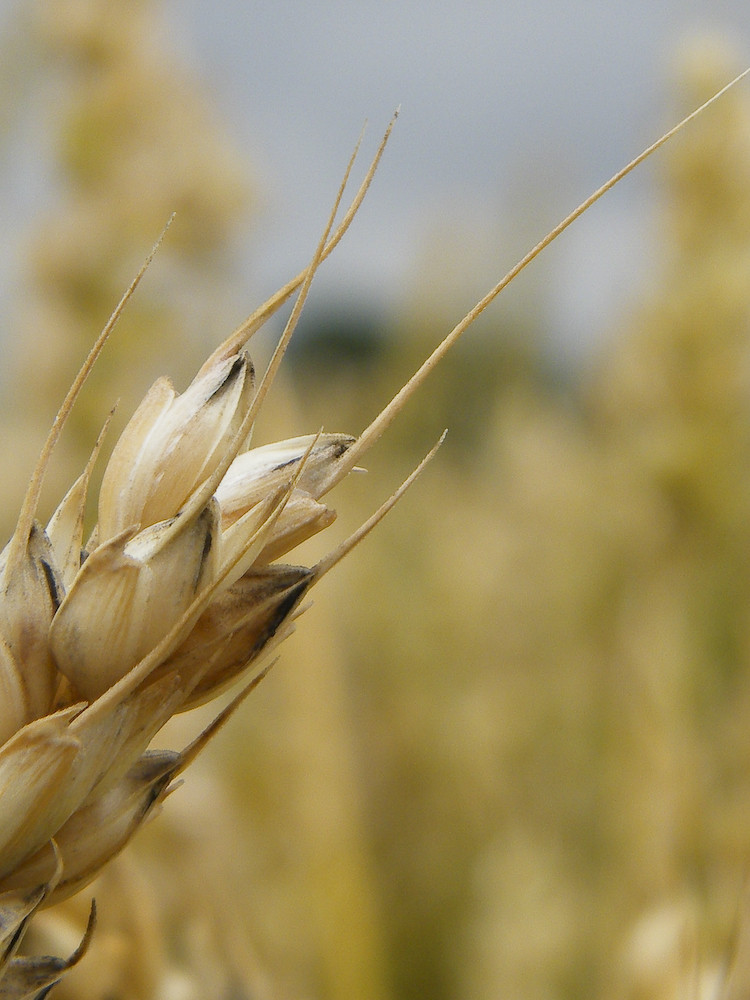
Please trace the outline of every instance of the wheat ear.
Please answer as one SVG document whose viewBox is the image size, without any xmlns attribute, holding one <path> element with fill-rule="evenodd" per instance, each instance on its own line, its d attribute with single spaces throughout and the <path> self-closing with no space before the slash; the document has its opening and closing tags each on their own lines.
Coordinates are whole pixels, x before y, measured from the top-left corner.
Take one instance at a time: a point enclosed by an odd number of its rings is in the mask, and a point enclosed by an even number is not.
<svg viewBox="0 0 750 1000">
<path fill-rule="evenodd" d="M 747 70 L 640 154 L 564 219 L 473 307 L 359 437 L 323 432 L 246 450 L 251 425 L 272 384 L 316 272 L 346 232 L 370 184 L 390 134 L 392 122 L 358 191 L 337 227 L 335 221 L 354 160 L 350 161 L 323 235 L 308 267 L 247 319 L 208 359 L 184 393 L 178 394 L 166 378 L 155 382 L 118 440 L 106 467 L 97 504 L 98 526 L 85 543 L 82 532 L 92 459 L 45 526 L 36 519 L 41 485 L 56 442 L 87 375 L 154 253 L 124 296 L 81 369 L 55 421 L 31 481 L 12 538 L 0 556 L 0 994 L 10 1000 L 40 997 L 84 954 L 94 928 L 94 910 L 80 947 L 66 959 L 19 957 L 18 948 L 32 915 L 86 885 L 125 845 L 152 810 L 175 787 L 175 780 L 267 670 L 269 656 L 289 632 L 310 587 L 349 552 L 400 498 L 434 454 L 440 442 L 399 489 L 354 534 L 312 568 L 279 562 L 294 546 L 330 524 L 335 515 L 322 498 L 354 468 L 453 345 L 517 274 L 604 194 L 745 75 Z M 170 716 L 209 699 L 248 676 L 242 694 L 182 753 L 145 751 Z M 258 387 L 244 343 L 296 291 L 298 297 L 275 353 Z"/>
</svg>

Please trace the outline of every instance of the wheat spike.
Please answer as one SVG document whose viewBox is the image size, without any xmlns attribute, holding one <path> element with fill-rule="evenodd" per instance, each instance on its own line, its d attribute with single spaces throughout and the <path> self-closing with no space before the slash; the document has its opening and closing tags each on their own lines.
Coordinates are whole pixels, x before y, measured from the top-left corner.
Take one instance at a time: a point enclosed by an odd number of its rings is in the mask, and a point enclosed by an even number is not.
<svg viewBox="0 0 750 1000">
<path fill-rule="evenodd" d="M 595 201 L 714 100 L 719 93 L 614 176 L 561 223 L 471 310 L 362 434 L 318 433 L 247 450 L 252 424 L 277 371 L 317 269 L 342 238 L 366 192 L 387 141 L 390 125 L 364 181 L 337 229 L 334 223 L 354 159 L 349 164 L 326 228 L 308 268 L 257 311 L 212 354 L 185 392 L 178 394 L 166 378 L 155 383 L 121 435 L 106 466 L 97 506 L 98 526 L 85 542 L 83 529 L 89 474 L 100 445 L 45 527 L 36 518 L 40 490 L 54 445 L 89 371 L 144 271 L 127 291 L 82 368 L 58 414 L 31 481 L 15 531 L 0 559 L 0 993 L 7 998 L 39 997 L 83 956 L 93 931 L 94 915 L 79 948 L 67 960 L 19 958 L 18 947 L 33 913 L 82 888 L 122 849 L 156 805 L 165 800 L 177 777 L 267 669 L 268 658 L 290 631 L 308 589 L 362 538 L 399 499 L 439 446 L 360 530 L 312 568 L 279 562 L 300 542 L 330 525 L 335 515 L 322 498 L 353 469 L 448 350 L 513 277 Z M 195 743 L 180 753 L 147 751 L 153 738 L 172 715 L 206 701 L 249 675 L 244 691 Z M 272 360 L 258 385 L 245 346 L 248 339 L 296 290 L 297 300 Z"/>
</svg>

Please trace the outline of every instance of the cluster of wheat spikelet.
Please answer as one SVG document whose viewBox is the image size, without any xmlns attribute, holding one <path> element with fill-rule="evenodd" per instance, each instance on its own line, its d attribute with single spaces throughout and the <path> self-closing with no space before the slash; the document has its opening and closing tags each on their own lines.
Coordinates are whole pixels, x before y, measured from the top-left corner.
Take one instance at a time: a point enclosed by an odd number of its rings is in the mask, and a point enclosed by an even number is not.
<svg viewBox="0 0 750 1000">
<path fill-rule="evenodd" d="M 33 913 L 80 890 L 118 853 L 233 709 L 264 675 L 263 662 L 289 633 L 306 593 L 395 503 L 423 467 L 423 463 L 357 533 L 312 568 L 277 562 L 299 543 L 330 524 L 334 516 L 322 498 L 347 475 L 437 363 L 485 307 L 534 256 L 624 174 L 669 137 L 670 132 L 589 199 L 536 247 L 460 322 L 400 392 L 358 437 L 321 433 L 247 450 L 251 428 L 293 331 L 317 266 L 344 234 L 368 187 L 388 135 L 337 231 L 330 235 L 347 176 L 311 265 L 215 350 L 184 394 L 177 395 L 166 378 L 156 382 L 122 434 L 107 463 L 98 500 L 96 528 L 84 542 L 83 529 L 89 479 L 99 448 L 45 526 L 36 521 L 40 488 L 55 442 L 89 372 L 140 274 L 90 354 L 59 413 L 30 484 L 15 531 L 0 560 L 0 997 L 39 997 L 84 954 L 94 922 L 93 914 L 82 943 L 68 959 L 20 958 L 17 951 Z M 251 678 L 237 697 L 192 744 L 179 753 L 148 750 L 155 735 L 175 713 L 207 701 L 246 675 Z M 247 339 L 298 289 L 298 299 L 268 369 L 256 388 L 253 367 L 243 347 Z"/>
<path fill-rule="evenodd" d="M 311 266 L 237 331 L 207 361 L 186 391 L 178 395 L 167 378 L 156 381 L 119 438 L 107 463 L 98 499 L 96 528 L 84 542 L 83 531 L 89 477 L 100 446 L 45 526 L 36 521 L 39 489 L 55 441 L 95 359 L 140 276 L 134 282 L 88 358 L 59 413 L 28 490 L 16 530 L 0 558 L 0 811 L 0 996 L 39 996 L 82 956 L 91 934 L 68 960 L 18 958 L 17 950 L 33 912 L 79 891 L 121 849 L 232 710 L 265 673 L 258 664 L 285 638 L 307 590 L 357 539 L 352 539 L 311 569 L 278 562 L 292 547 L 330 524 L 335 515 L 320 499 L 353 468 L 360 450 L 351 436 L 322 433 L 246 450 L 253 422 L 294 328 L 316 266 L 348 226 L 374 170 L 374 163 L 347 216 L 329 241 L 332 219 Z M 190 746 L 180 753 L 148 751 L 152 738 L 174 714 L 209 700 L 248 672 L 253 674 L 243 691 Z M 258 386 L 243 343 L 299 287 L 300 295 L 268 370 Z M 394 503 L 400 490 L 372 520 L 372 524 Z"/>
</svg>

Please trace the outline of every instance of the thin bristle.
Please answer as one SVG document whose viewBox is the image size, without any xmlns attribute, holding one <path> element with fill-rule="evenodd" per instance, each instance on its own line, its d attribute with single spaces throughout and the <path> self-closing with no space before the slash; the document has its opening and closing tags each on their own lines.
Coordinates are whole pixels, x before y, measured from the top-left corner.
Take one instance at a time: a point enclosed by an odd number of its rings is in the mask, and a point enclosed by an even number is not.
<svg viewBox="0 0 750 1000">
<path fill-rule="evenodd" d="M 309 266 L 275 293 L 234 330 L 230 336 L 220 345 L 203 366 L 202 371 L 218 361 L 233 355 L 273 316 L 304 283 L 308 276 Z M 338 245 L 352 223 L 373 180 L 399 113 L 399 108 L 394 113 L 364 178 L 343 218 L 320 254 L 319 262 L 324 261 Z M 348 177 L 361 144 L 364 132 L 364 128 L 352 155 L 346 176 Z"/>
<path fill-rule="evenodd" d="M 251 403 L 231 443 L 217 464 L 212 474 L 195 494 L 190 503 L 193 511 L 201 509 L 213 494 L 246 440 L 261 406 L 272 385 L 297 325 L 314 277 L 320 264 L 325 257 L 328 238 L 340 206 L 361 142 L 360 137 L 349 160 L 326 225 L 310 264 L 304 272 L 297 299 Z M 223 348 L 216 357 L 224 358 L 225 352 Z M 381 151 L 384 146 L 385 138 L 381 144 Z M 191 513 L 189 507 L 185 513 Z"/>
<path fill-rule="evenodd" d="M 334 550 L 318 562 L 315 567 L 316 577 L 320 578 L 328 572 L 361 542 L 377 525 L 396 504 L 421 474 L 440 448 L 447 434 L 446 429 L 437 442 L 411 473 L 391 496 L 351 535 Z"/>
<path fill-rule="evenodd" d="M 20 559 L 36 515 L 40 495 L 49 462 L 63 428 L 85 383 L 123 311 L 155 257 L 175 216 L 173 214 L 166 223 L 160 235 L 135 276 L 121 298 L 91 349 L 68 391 L 55 417 L 30 480 L 11 542 L 7 565 L 12 568 Z"/>
<path fill-rule="evenodd" d="M 737 76 L 719 91 L 646 148 L 583 201 L 515 264 L 497 284 L 487 292 L 438 345 L 409 380 L 360 435 L 355 443 L 339 461 L 339 465 L 331 479 L 329 488 L 332 488 L 352 471 L 358 461 L 382 436 L 413 395 L 418 391 L 434 369 L 486 309 L 511 282 L 541 253 L 603 196 L 685 127 L 749 74 L 750 67 Z"/>
<path fill-rule="evenodd" d="M 199 735 L 192 743 L 181 752 L 179 766 L 174 770 L 173 775 L 175 777 L 185 770 L 203 750 L 209 742 L 230 719 L 237 709 L 265 678 L 278 661 L 278 657 L 274 659 L 257 673 Z"/>
</svg>

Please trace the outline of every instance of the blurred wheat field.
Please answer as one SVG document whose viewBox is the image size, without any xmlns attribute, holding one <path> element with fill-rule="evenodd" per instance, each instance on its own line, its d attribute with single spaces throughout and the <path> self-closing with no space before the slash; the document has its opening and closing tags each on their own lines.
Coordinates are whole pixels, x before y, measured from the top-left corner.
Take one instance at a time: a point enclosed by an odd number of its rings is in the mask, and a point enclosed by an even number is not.
<svg viewBox="0 0 750 1000">
<path fill-rule="evenodd" d="M 540 330 L 529 336 L 494 320 L 443 365 L 359 478 L 337 494 L 338 538 L 362 521 L 445 424 L 454 429 L 438 459 L 394 515 L 322 585 L 276 667 L 135 843 L 92 890 L 36 920 L 40 949 L 74 938 L 94 892 L 102 918 L 90 954 L 53 995 L 96 1000 L 223 998 L 366 1000 L 741 998 L 750 990 L 744 909 L 750 825 L 750 102 L 746 87 L 733 92 L 660 155 L 659 264 L 586 371 L 564 381 L 549 370 Z M 92 0 L 87 15 L 43 24 L 45 45 L 75 73 L 58 141 L 71 195 L 28 250 L 29 306 L 18 322 L 37 337 L 47 375 L 11 356 L 2 437 L 15 468 L 36 457 L 31 400 L 53 407 L 78 357 L 108 312 L 134 259 L 173 206 L 174 132 L 148 128 L 115 134 L 107 157 L 106 126 L 145 107 L 174 122 L 187 82 L 167 86 L 139 47 L 143 26 L 112 24 Z M 427 309 L 428 282 L 394 333 L 349 359 L 306 344 L 258 421 L 257 442 L 314 430 L 359 431 L 449 325 Z M 207 124 L 194 132 L 216 155 L 188 159 L 181 180 L 187 223 L 166 264 L 188 296 L 196 260 L 220 282 L 220 247 L 229 245 L 251 185 Z M 90 391 L 67 459 L 73 469 L 115 398 L 148 385 L 139 361 L 158 340 L 162 367 L 187 357 L 194 344 L 180 338 L 200 285 L 186 299 L 140 296 L 113 349 L 121 352 Z M 680 113 L 710 95 L 734 70 L 709 44 L 683 66 Z M 125 164 L 142 163 L 144 148 L 160 179 L 151 202 L 133 198 Z M 24 483 L 5 482 L 9 523 Z M 175 723 L 175 741 L 201 726 L 190 716 Z"/>
</svg>

